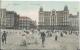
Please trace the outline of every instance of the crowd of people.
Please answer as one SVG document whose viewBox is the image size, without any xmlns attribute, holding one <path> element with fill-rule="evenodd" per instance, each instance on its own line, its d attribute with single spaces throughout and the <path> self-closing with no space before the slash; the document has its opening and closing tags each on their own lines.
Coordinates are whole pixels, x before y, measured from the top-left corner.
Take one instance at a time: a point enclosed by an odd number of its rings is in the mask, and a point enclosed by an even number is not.
<svg viewBox="0 0 80 50">
<path fill-rule="evenodd" d="M 22 42 L 23 41 L 22 47 L 23 46 L 30 45 L 33 40 L 35 44 L 38 44 L 37 40 L 38 42 L 39 38 L 41 39 L 42 47 L 45 47 L 44 43 L 45 44 L 46 37 L 52 37 L 54 33 L 55 35 L 55 41 L 59 40 L 58 39 L 58 35 L 61 35 L 59 36 L 63 37 L 65 33 L 65 35 L 69 34 L 70 35 L 74 33 L 72 31 L 66 32 L 68 31 L 60 31 L 62 32 L 57 31 L 53 32 L 55 31 L 42 31 L 38 30 L 36 31 L 33 30 L 29 31 L 24 31 L 25 34 L 21 33 L 23 34 L 21 35 L 23 38 Z M 5 31 L 3 31 L 2 38 L 2 43 L 5 44 L 6 44 L 7 36 L 7 32 Z M 78 33 L 75 34 L 78 35 Z M 20 34 L 20 33 L 19 32 L 19 34 Z"/>
</svg>

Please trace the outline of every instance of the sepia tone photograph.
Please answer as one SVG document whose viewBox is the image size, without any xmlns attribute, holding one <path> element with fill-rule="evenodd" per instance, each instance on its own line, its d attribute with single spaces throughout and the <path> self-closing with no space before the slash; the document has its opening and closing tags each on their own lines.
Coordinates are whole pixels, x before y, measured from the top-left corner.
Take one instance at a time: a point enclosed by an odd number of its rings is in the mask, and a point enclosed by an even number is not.
<svg viewBox="0 0 80 50">
<path fill-rule="evenodd" d="M 80 40 L 79 36 L 80 38 L 79 31 L 79 20 L 80 8 L 79 4 L 80 6 L 80 1 L 43 1 L 45 0 L 41 1 L 28 1 L 20 0 L 22 1 L 16 0 L 0 0 L 0 50 L 80 50 L 80 45 L 79 40 Z"/>
</svg>

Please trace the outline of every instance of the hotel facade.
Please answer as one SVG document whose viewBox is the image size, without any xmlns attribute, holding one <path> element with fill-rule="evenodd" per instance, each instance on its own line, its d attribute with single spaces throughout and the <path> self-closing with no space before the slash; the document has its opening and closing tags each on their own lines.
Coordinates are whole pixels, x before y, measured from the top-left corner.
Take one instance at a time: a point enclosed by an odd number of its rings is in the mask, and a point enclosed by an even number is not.
<svg viewBox="0 0 80 50">
<path fill-rule="evenodd" d="M 41 8 L 40 6 L 39 15 L 39 21 L 38 25 L 39 23 L 38 28 L 41 29 L 52 30 L 56 29 L 57 30 L 69 30 L 70 28 L 70 23 L 69 25 L 70 21 L 68 21 L 69 19 L 69 15 L 70 17 L 68 6 L 65 6 L 63 10 L 59 11 L 57 11 L 54 9 L 51 11 L 44 11 L 42 6 Z"/>
</svg>

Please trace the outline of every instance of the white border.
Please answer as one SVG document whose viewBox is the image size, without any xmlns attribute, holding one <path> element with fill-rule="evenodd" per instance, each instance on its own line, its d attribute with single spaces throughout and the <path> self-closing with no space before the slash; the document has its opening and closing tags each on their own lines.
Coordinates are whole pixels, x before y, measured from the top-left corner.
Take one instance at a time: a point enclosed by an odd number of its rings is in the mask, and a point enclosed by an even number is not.
<svg viewBox="0 0 80 50">
<path fill-rule="evenodd" d="M 80 0 L 1 0 L 4 1 L 80 1 Z"/>
</svg>

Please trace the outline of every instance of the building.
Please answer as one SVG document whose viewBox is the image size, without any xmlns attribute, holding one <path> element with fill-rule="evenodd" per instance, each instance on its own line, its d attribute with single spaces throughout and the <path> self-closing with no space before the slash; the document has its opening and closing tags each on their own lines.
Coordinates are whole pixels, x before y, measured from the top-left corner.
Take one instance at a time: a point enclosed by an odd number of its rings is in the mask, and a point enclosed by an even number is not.
<svg viewBox="0 0 80 50">
<path fill-rule="evenodd" d="M 67 6 L 65 6 L 63 10 L 59 11 L 54 10 L 54 9 L 51 11 L 44 11 L 42 7 L 40 7 L 39 14 L 39 29 L 46 29 L 50 30 L 59 29 L 65 29 L 69 24 L 67 21 L 69 15 L 69 11 Z"/>
<path fill-rule="evenodd" d="M 6 14 L 6 21 L 7 19 L 6 24 L 6 28 L 8 28 L 12 29 L 10 28 L 15 29 L 17 25 L 17 23 L 16 25 L 18 18 L 17 20 L 18 16 L 14 11 L 7 11 Z"/>
<path fill-rule="evenodd" d="M 30 23 L 30 28 L 32 29 L 36 29 L 37 28 L 36 21 L 31 20 Z"/>
<path fill-rule="evenodd" d="M 31 19 L 27 17 L 23 16 L 21 17 L 19 17 L 19 29 L 24 29 L 28 30 L 36 27 L 35 23 L 36 24 L 32 19 Z"/>
<path fill-rule="evenodd" d="M 0 26 L 1 28 L 5 28 L 6 24 L 6 9 L 0 9 L 0 23 L 1 21 Z"/>
<path fill-rule="evenodd" d="M 0 29 L 1 27 L 1 8 L 0 10 Z"/>
<path fill-rule="evenodd" d="M 0 18 L 1 20 L 1 28 L 6 29 L 17 29 L 18 23 L 18 17 L 19 17 L 16 12 L 12 11 L 8 11 L 5 9 L 1 9 L 0 13 L 1 12 Z"/>
<path fill-rule="evenodd" d="M 18 29 L 19 23 L 19 19 L 20 15 L 16 14 L 15 13 L 16 18 L 15 16 L 15 21 L 13 22 L 15 22 L 14 26 L 16 27 L 13 28 Z"/>
<path fill-rule="evenodd" d="M 15 12 L 13 11 L 8 11 L 5 9 L 0 9 L 0 28 L 5 29 L 33 29 L 31 28 L 35 29 L 37 26 L 36 27 L 36 22 L 31 19 L 27 17 L 23 17 L 25 16 L 21 17 Z"/>
<path fill-rule="evenodd" d="M 77 15 L 74 15 L 70 14 L 68 21 L 69 21 L 69 25 L 72 27 L 69 29 L 74 30 L 79 30 L 79 12 L 77 12 Z"/>
</svg>

